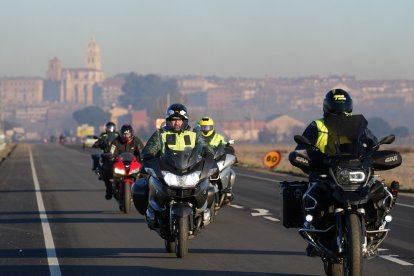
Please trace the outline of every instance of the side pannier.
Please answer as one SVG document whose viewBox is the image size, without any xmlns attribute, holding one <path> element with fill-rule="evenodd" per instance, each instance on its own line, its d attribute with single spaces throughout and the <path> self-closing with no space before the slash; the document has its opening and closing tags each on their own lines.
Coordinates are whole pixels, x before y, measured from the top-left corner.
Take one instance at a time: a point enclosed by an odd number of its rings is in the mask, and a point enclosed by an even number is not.
<svg viewBox="0 0 414 276">
<path fill-rule="evenodd" d="M 284 181 L 280 183 L 280 189 L 282 196 L 283 220 L 283 225 L 287 228 L 299 228 L 303 226 L 304 220 L 304 212 L 302 200 L 303 196 L 306 191 L 308 187 L 308 182 L 304 181 L 296 181 L 292 182 Z"/>
</svg>

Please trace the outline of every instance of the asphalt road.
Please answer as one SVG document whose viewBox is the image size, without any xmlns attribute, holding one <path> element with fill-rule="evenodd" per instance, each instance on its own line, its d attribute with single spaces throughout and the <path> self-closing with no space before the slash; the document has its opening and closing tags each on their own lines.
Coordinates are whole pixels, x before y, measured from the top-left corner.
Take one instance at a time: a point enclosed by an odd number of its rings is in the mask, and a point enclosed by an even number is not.
<svg viewBox="0 0 414 276">
<path fill-rule="evenodd" d="M 114 200 L 104 200 L 104 186 L 91 171 L 91 150 L 84 150 L 79 146 L 64 146 L 57 144 L 20 144 L 0 165 L 0 275 L 198 275 L 324 275 L 320 258 L 310 258 L 303 255 L 306 244 L 298 234 L 296 229 L 285 229 L 281 222 L 281 205 L 278 181 L 295 179 L 288 175 L 258 172 L 236 167 L 238 174 L 234 190 L 235 198 L 233 204 L 219 211 L 216 221 L 209 225 L 196 237 L 189 242 L 189 256 L 184 259 L 176 259 L 175 254 L 165 253 L 163 240 L 154 232 L 148 229 L 142 216 L 134 210 L 129 214 L 121 214 Z M 414 275 L 414 212 L 414 197 L 400 195 L 392 213 L 393 217 L 390 234 L 381 247 L 380 257 L 364 261 L 364 275 Z"/>
</svg>

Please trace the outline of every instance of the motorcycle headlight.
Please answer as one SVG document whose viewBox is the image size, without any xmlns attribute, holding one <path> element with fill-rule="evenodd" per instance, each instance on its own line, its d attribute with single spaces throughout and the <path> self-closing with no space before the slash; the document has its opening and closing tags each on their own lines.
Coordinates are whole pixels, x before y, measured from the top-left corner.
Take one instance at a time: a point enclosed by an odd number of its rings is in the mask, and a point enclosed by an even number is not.
<svg viewBox="0 0 414 276">
<path fill-rule="evenodd" d="M 366 181 L 366 173 L 363 171 L 353 171 L 345 169 L 343 169 L 338 171 L 336 176 L 339 183 L 343 184 L 347 184 L 362 183 Z"/>
<path fill-rule="evenodd" d="M 364 171 L 350 171 L 349 174 L 349 181 L 353 183 L 360 183 L 365 182 L 366 176 L 366 175 Z"/>
<path fill-rule="evenodd" d="M 135 174 L 139 173 L 140 169 L 139 168 L 137 169 L 132 170 L 131 169 L 130 174 Z"/>
<path fill-rule="evenodd" d="M 196 171 L 192 173 L 187 175 L 179 176 L 167 171 L 162 171 L 163 177 L 164 175 L 164 180 L 168 186 L 177 187 L 194 187 L 199 183 L 201 171 Z"/>
<path fill-rule="evenodd" d="M 116 174 L 125 175 L 125 173 L 126 173 L 124 169 L 114 168 L 114 173 Z"/>
</svg>

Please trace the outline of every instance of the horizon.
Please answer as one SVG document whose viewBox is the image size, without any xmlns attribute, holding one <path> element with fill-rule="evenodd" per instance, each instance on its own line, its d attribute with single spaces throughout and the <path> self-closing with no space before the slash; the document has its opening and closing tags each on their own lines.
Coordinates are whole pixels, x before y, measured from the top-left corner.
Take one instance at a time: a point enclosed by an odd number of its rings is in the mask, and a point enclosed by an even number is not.
<svg viewBox="0 0 414 276">
<path fill-rule="evenodd" d="M 101 51 L 103 72 L 109 77 L 124 73 L 135 72 L 140 75 L 154 74 L 172 76 L 215 76 L 223 78 L 297 78 L 315 76 L 323 77 L 344 75 L 353 76 L 358 80 L 414 80 L 413 53 L 414 39 L 411 35 L 414 24 L 410 11 L 414 9 L 414 2 L 406 0 L 388 1 L 365 1 L 361 3 L 355 0 L 345 2 L 313 1 L 299 0 L 294 2 L 233 0 L 224 1 L 214 0 L 206 2 L 199 0 L 189 1 L 179 0 L 168 2 L 156 0 L 150 2 L 128 0 L 120 1 L 100 0 L 80 1 L 46 0 L 40 1 L 4 0 L 0 14 L 0 32 L 4 36 L 0 45 L 0 77 L 45 77 L 48 61 L 56 56 L 61 60 L 64 68 L 82 68 L 85 49 L 91 37 L 95 37 Z"/>
</svg>

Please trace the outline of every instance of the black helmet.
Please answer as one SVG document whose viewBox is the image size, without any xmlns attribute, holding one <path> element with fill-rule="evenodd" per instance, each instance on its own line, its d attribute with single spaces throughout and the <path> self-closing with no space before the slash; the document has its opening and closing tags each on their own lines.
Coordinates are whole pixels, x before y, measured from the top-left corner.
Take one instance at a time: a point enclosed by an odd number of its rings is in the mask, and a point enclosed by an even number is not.
<svg viewBox="0 0 414 276">
<path fill-rule="evenodd" d="M 116 127 L 115 123 L 111 122 L 107 122 L 105 125 L 105 129 L 107 133 L 111 133 L 115 132 L 116 128 Z"/>
<path fill-rule="evenodd" d="M 342 89 L 333 89 L 326 94 L 323 104 L 323 108 L 324 116 L 327 116 L 328 114 L 345 115 L 352 115 L 353 105 L 352 99 L 348 92 Z"/>
<path fill-rule="evenodd" d="M 187 109 L 184 105 L 177 103 L 176 103 L 169 106 L 166 111 L 166 115 L 165 119 L 168 121 L 175 117 L 176 118 L 180 118 L 183 120 L 187 120 L 189 119 Z"/>
<path fill-rule="evenodd" d="M 134 134 L 132 126 L 129 124 L 125 124 L 121 127 L 120 131 L 121 139 L 124 143 L 130 143 L 132 141 Z M 129 134 L 131 135 L 126 135 Z"/>
<path fill-rule="evenodd" d="M 121 136 L 122 135 L 126 133 L 130 133 L 132 138 L 133 135 L 134 137 L 134 132 L 132 126 L 129 124 L 125 124 L 121 127 L 120 132 Z"/>
</svg>

